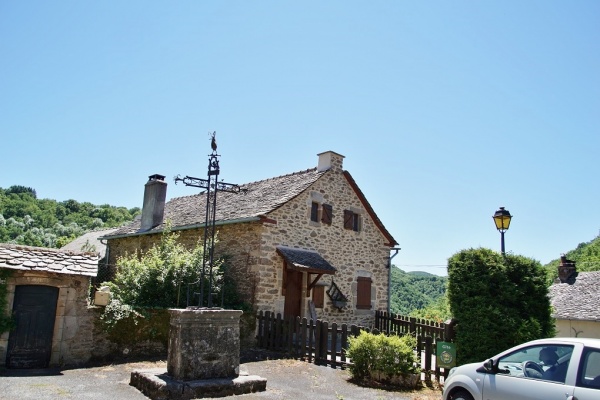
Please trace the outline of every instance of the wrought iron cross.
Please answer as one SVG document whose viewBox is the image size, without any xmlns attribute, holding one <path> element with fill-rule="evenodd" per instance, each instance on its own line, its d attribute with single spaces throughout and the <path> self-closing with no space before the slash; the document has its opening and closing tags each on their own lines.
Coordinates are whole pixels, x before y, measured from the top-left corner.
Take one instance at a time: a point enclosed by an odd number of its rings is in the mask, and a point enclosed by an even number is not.
<svg viewBox="0 0 600 400">
<path fill-rule="evenodd" d="M 208 270 L 209 283 L 208 284 L 208 297 L 207 306 L 212 308 L 213 304 L 212 297 L 214 252 L 215 242 L 215 229 L 217 202 L 217 193 L 221 191 L 235 193 L 245 192 L 236 184 L 218 182 L 219 170 L 219 156 L 217 153 L 216 132 L 210 133 L 212 153 L 209 156 L 208 175 L 208 179 L 204 179 L 187 176 L 181 179 L 178 175 L 175 179 L 175 183 L 182 182 L 187 186 L 196 187 L 206 189 L 206 208 L 203 244 L 203 261 L 200 282 L 200 293 L 199 306 L 203 306 L 205 279 Z M 188 297 L 188 307 L 189 305 L 189 295 Z"/>
</svg>

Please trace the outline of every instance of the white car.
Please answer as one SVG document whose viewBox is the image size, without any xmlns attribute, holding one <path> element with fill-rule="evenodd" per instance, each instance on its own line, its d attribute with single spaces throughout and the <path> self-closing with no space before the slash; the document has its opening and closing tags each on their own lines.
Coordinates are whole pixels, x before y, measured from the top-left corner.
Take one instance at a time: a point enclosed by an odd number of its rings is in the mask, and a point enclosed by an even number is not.
<svg viewBox="0 0 600 400">
<path fill-rule="evenodd" d="M 550 338 L 528 342 L 505 351 L 484 362 L 468 364 L 452 368 L 444 384 L 443 400 L 600 400 L 600 339 L 576 338 Z"/>
</svg>

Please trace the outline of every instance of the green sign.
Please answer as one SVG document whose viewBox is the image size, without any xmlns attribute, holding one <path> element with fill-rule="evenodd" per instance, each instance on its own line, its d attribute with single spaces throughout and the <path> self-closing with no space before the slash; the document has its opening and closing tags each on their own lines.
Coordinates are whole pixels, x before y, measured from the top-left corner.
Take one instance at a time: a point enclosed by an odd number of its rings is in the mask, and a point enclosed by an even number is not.
<svg viewBox="0 0 600 400">
<path fill-rule="evenodd" d="M 437 342 L 437 352 L 436 350 L 437 358 L 437 367 L 442 368 L 450 368 L 456 366 L 456 348 L 454 343 L 446 342 Z"/>
</svg>

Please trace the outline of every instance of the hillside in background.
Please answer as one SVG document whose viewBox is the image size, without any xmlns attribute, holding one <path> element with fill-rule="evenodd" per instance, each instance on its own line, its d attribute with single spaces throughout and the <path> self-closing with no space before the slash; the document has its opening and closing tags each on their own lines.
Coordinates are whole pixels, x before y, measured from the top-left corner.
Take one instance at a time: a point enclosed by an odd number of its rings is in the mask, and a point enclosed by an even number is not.
<svg viewBox="0 0 600 400">
<path fill-rule="evenodd" d="M 447 277 L 438 276 L 424 272 L 406 272 L 394 266 L 393 265 L 390 291 L 391 305 L 391 312 L 406 315 L 411 314 L 413 311 L 423 309 L 435 303 L 444 296 L 446 289 Z"/>
<path fill-rule="evenodd" d="M 588 271 L 600 271 L 600 236 L 598 236 L 589 242 L 580 243 L 574 250 L 569 251 L 565 254 L 568 260 L 571 260 L 576 262 L 577 271 L 581 272 Z M 557 269 L 560 262 L 559 257 L 544 266 L 547 271 L 549 285 L 558 275 L 558 271 Z"/>
<path fill-rule="evenodd" d="M 139 208 L 128 209 L 124 207 L 117 207 L 106 204 L 102 205 L 95 205 L 88 202 L 78 202 L 74 200 L 68 200 L 61 202 L 48 199 L 38 199 L 35 190 L 28 187 L 15 185 L 7 189 L 0 188 L 0 243 L 10 243 L 42 247 L 59 248 L 86 232 L 96 229 L 115 227 L 132 220 L 140 212 Z"/>
</svg>

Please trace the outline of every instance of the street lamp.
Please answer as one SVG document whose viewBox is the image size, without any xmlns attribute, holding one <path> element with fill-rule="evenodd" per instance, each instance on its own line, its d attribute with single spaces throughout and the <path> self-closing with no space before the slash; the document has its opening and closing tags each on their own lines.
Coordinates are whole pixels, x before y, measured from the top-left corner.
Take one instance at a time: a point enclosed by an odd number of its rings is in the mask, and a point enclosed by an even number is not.
<svg viewBox="0 0 600 400">
<path fill-rule="evenodd" d="M 511 216 L 510 212 L 503 207 L 500 207 L 493 216 L 494 221 L 497 229 L 501 234 L 501 251 L 502 255 L 505 255 L 505 249 L 504 234 L 509 228 L 512 216 Z"/>
</svg>

